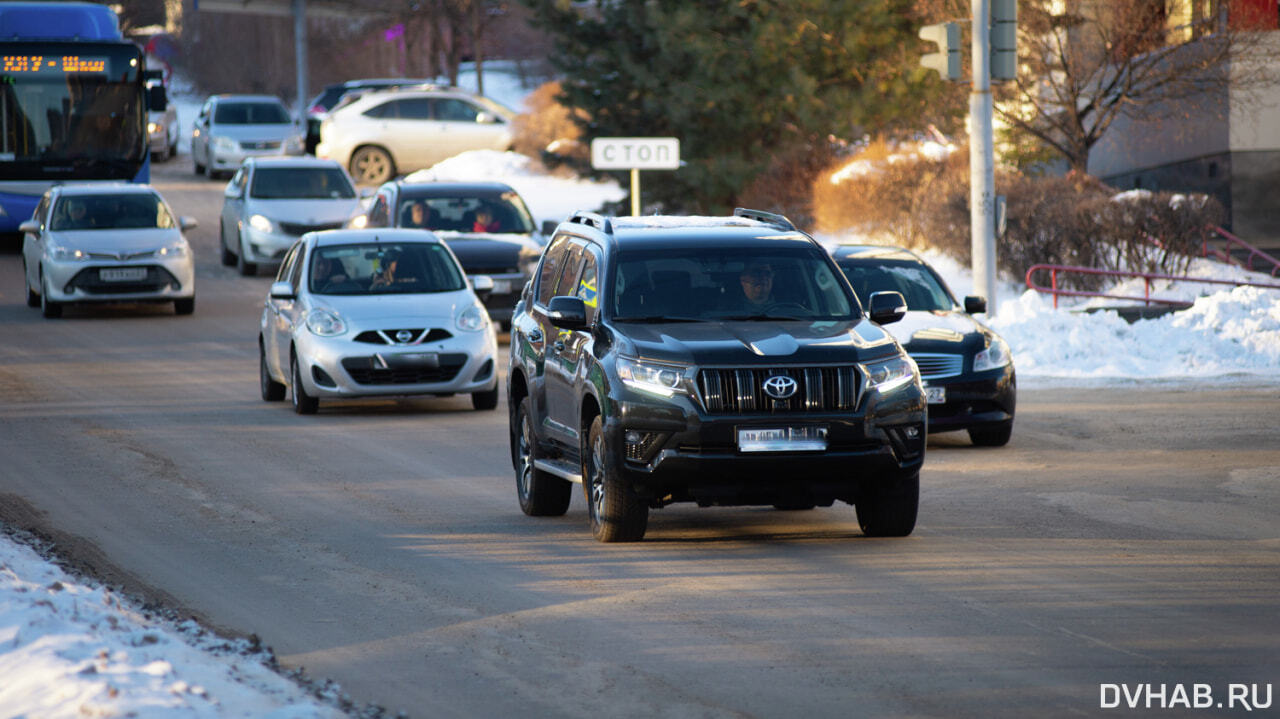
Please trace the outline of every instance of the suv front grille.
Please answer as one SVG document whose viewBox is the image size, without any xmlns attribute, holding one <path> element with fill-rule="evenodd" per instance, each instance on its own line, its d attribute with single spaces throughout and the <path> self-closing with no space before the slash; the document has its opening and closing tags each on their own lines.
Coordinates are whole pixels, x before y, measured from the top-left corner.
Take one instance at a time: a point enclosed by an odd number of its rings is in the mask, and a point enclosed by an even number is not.
<svg viewBox="0 0 1280 719">
<path fill-rule="evenodd" d="M 938 379 L 956 376 L 962 373 L 963 356 L 954 354 L 916 353 L 912 353 L 911 356 L 918 366 L 923 380 Z"/>
<path fill-rule="evenodd" d="M 856 407 L 858 397 L 859 375 L 855 367 L 840 367 L 720 369 L 703 369 L 698 372 L 697 385 L 706 409 L 710 414 L 788 413 L 850 411 Z M 797 388 L 794 394 L 786 399 L 775 399 L 764 391 L 765 381 L 776 376 L 787 376 L 796 382 Z"/>
</svg>

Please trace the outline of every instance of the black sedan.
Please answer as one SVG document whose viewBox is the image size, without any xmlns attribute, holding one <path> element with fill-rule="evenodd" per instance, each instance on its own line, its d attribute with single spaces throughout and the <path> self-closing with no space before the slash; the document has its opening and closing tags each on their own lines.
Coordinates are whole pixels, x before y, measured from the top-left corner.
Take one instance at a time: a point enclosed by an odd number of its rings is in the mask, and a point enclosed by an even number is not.
<svg viewBox="0 0 1280 719">
<path fill-rule="evenodd" d="M 508 185 L 496 182 L 412 182 L 397 180 L 386 183 L 379 188 L 364 222 L 365 227 L 392 227 L 429 229 L 449 246 L 469 276 L 484 275 L 491 277 L 495 286 L 483 300 L 491 318 L 505 329 L 509 327 L 514 306 L 540 256 L 545 243 L 520 195 Z"/>
<path fill-rule="evenodd" d="M 937 272 L 919 256 L 902 248 L 859 245 L 839 245 L 831 251 L 863 305 L 867 305 L 872 294 L 883 291 L 897 291 L 906 299 L 908 310 L 905 319 L 887 328 L 895 336 L 918 365 L 929 402 L 928 431 L 932 433 L 965 429 L 976 446 L 1004 446 L 1011 438 L 1016 402 L 1016 383 L 1010 348 L 1000 336 L 972 316 L 986 311 L 986 301 L 983 297 L 969 296 L 960 305 Z"/>
</svg>

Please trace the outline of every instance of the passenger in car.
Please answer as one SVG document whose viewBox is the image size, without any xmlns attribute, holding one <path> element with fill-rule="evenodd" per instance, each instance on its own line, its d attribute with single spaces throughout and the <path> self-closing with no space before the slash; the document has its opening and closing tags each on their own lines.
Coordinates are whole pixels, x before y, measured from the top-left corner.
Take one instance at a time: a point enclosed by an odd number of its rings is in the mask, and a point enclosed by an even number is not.
<svg viewBox="0 0 1280 719">
<path fill-rule="evenodd" d="M 494 218 L 491 210 L 486 207 L 480 207 L 475 212 L 475 217 L 471 231 L 484 233 L 497 232 L 500 228 L 500 223 Z"/>
</svg>

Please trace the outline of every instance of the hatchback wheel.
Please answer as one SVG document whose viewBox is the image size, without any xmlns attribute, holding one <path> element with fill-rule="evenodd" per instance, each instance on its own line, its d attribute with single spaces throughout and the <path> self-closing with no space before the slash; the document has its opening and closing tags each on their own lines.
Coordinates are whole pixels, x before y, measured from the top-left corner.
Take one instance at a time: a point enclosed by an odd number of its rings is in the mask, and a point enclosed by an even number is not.
<svg viewBox="0 0 1280 719">
<path fill-rule="evenodd" d="M 496 385 L 492 390 L 471 393 L 472 402 L 474 410 L 492 410 L 496 408 L 499 398 L 499 390 Z"/>
<path fill-rule="evenodd" d="M 384 149 L 373 146 L 365 146 L 358 149 L 353 153 L 350 163 L 350 168 L 351 173 L 358 183 L 378 185 L 391 179 L 395 173 L 394 163 L 389 153 Z"/>
<path fill-rule="evenodd" d="M 41 302 L 40 295 L 34 291 L 29 282 L 26 262 L 24 257 L 23 262 L 23 268 L 24 286 L 26 290 L 26 298 L 27 306 L 32 308 L 39 307 Z"/>
<path fill-rule="evenodd" d="M 282 401 L 285 397 L 287 387 L 283 384 L 274 380 L 269 371 L 265 356 L 265 351 L 264 346 L 260 339 L 259 343 L 260 357 L 260 388 L 263 401 Z"/>
<path fill-rule="evenodd" d="M 246 261 L 246 250 L 242 235 L 238 234 L 238 241 L 237 239 L 238 253 L 236 256 L 236 265 L 239 273 L 243 276 L 256 276 L 257 272 L 257 264 Z"/>
<path fill-rule="evenodd" d="M 236 255 L 230 251 L 226 243 L 226 236 L 224 223 L 220 220 L 220 225 L 219 242 L 221 250 L 221 261 L 224 266 L 232 267 L 236 265 Z"/>
<path fill-rule="evenodd" d="M 295 353 L 291 358 L 291 376 L 292 388 L 291 392 L 293 408 L 297 414 L 314 414 L 318 409 L 318 399 L 307 395 L 302 380 L 298 360 Z"/>
<path fill-rule="evenodd" d="M 182 298 L 174 300 L 175 312 L 178 315 L 189 315 L 194 312 L 195 302 L 195 297 L 189 298 Z"/>
</svg>

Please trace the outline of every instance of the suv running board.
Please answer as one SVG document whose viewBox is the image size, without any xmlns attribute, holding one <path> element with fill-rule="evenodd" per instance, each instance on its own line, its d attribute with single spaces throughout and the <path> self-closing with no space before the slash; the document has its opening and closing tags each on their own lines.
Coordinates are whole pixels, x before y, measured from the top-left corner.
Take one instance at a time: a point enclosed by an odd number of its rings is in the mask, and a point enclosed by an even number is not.
<svg viewBox="0 0 1280 719">
<path fill-rule="evenodd" d="M 577 465 L 568 461 L 559 459 L 544 459 L 540 458 L 534 460 L 534 467 L 539 470 L 549 473 L 561 478 L 580 485 L 583 481 Z"/>
</svg>

